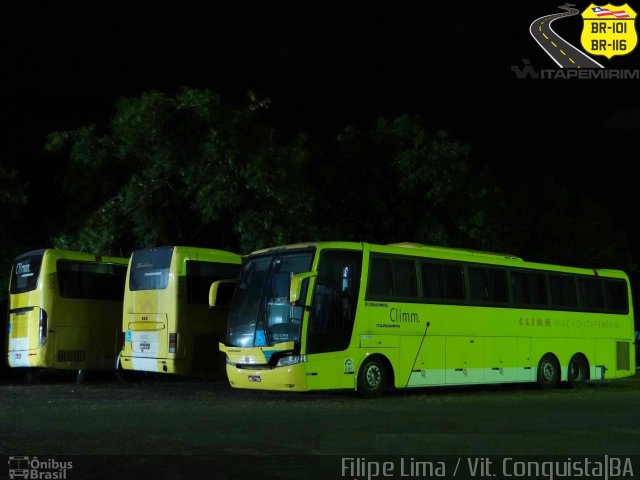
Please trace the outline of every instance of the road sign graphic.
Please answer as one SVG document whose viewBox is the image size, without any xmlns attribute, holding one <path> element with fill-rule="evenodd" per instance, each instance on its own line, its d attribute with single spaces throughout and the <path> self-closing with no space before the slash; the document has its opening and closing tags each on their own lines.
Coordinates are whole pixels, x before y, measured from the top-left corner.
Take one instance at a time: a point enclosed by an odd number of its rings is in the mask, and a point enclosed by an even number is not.
<svg viewBox="0 0 640 480">
<path fill-rule="evenodd" d="M 593 55 L 601 55 L 610 59 L 614 56 L 630 54 L 637 47 L 638 38 L 635 26 L 636 12 L 627 4 L 617 6 L 609 4 L 600 6 L 591 3 L 582 13 L 583 21 L 583 30 L 581 36 L 581 42 L 584 50 Z"/>
</svg>

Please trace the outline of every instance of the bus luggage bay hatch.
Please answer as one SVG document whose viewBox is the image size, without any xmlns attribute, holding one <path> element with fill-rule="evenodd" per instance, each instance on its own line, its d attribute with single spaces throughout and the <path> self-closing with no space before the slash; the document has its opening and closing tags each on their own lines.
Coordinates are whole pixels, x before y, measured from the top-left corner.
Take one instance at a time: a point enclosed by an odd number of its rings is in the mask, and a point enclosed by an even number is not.
<svg viewBox="0 0 640 480">
<path fill-rule="evenodd" d="M 247 256 L 230 308 L 227 334 L 219 349 L 226 354 L 227 374 L 232 387 L 292 391 L 328 389 L 354 389 L 365 395 L 377 395 L 387 388 L 515 382 L 538 382 L 543 388 L 552 388 L 562 380 L 577 386 L 588 380 L 621 378 L 635 374 L 633 339 L 634 324 L 629 281 L 624 271 L 576 268 L 526 262 L 514 256 L 406 243 L 387 246 L 346 242 L 321 242 L 286 246 L 258 251 Z M 216 304 L 218 282 L 211 286 L 210 303 Z"/>
</svg>

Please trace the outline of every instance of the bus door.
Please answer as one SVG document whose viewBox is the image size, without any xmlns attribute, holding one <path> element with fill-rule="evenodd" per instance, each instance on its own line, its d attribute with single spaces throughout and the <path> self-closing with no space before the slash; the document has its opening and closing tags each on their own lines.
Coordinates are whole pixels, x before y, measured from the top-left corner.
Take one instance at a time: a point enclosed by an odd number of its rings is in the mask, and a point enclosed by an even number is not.
<svg viewBox="0 0 640 480">
<path fill-rule="evenodd" d="M 313 294 L 310 310 L 307 314 L 306 343 L 306 353 L 307 357 L 306 376 L 308 389 L 339 388 L 354 388 L 356 380 L 356 359 L 348 349 L 351 342 L 356 315 L 362 266 L 362 251 L 323 250 L 320 254 L 318 273 L 314 285 L 309 285 Z"/>
</svg>

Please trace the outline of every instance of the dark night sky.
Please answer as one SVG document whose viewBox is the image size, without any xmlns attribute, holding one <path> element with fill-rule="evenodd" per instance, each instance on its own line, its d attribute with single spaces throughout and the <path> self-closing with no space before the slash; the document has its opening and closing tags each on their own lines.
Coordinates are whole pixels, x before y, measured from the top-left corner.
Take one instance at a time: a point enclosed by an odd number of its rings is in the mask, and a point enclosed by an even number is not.
<svg viewBox="0 0 640 480">
<path fill-rule="evenodd" d="M 93 123 L 102 124 L 112 115 L 116 98 L 150 89 L 174 92 L 181 86 L 211 88 L 229 102 L 242 102 L 248 89 L 272 99 L 271 120 L 284 135 L 303 130 L 318 144 L 352 121 L 367 127 L 378 115 L 420 114 L 432 129 L 446 129 L 472 145 L 474 162 L 479 166 L 488 165 L 504 183 L 552 176 L 578 192 L 589 192 L 612 210 L 620 228 L 639 238 L 637 188 L 640 173 L 636 155 L 640 124 L 639 81 L 548 81 L 516 79 L 510 68 L 526 57 L 537 68 L 557 68 L 529 35 L 529 24 L 542 15 L 554 13 L 561 2 L 491 3 L 464 1 L 430 2 L 405 1 L 373 5 L 363 2 L 289 2 L 285 3 L 213 2 L 64 2 L 14 2 L 4 6 L 0 29 L 4 79 L 3 97 L 2 164 L 19 168 L 32 185 L 46 190 L 46 182 L 35 177 L 36 168 L 48 174 L 57 168 L 40 153 L 47 132 Z M 576 17 L 555 22 L 554 28 L 569 41 L 578 45 L 583 21 Z M 627 57 L 597 58 L 608 68 L 639 68 L 640 48 Z"/>
</svg>

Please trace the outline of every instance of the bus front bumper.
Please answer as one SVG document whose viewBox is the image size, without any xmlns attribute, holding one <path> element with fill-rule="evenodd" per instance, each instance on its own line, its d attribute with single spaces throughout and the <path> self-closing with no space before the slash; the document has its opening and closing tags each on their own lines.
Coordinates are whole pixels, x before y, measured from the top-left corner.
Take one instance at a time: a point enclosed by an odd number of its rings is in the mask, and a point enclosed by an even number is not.
<svg viewBox="0 0 640 480">
<path fill-rule="evenodd" d="M 263 369 L 240 368 L 231 364 L 227 364 L 227 374 L 230 385 L 234 388 L 286 391 L 307 391 L 305 364 L 299 364 L 288 366 Z"/>
</svg>

